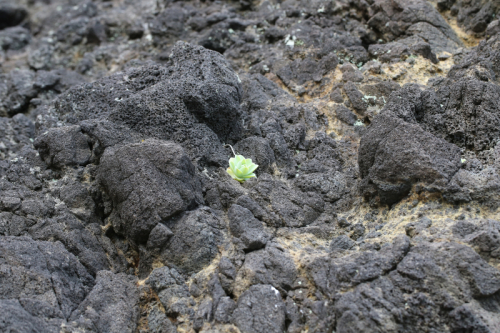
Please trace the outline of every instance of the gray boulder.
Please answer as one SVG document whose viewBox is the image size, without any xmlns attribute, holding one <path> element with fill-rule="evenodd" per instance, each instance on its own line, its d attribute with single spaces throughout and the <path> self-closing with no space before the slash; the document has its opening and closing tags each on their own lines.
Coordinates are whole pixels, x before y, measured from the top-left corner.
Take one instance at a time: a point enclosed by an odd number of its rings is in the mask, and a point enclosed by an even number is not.
<svg viewBox="0 0 500 333">
<path fill-rule="evenodd" d="M 275 158 L 274 153 L 270 146 L 268 141 L 264 138 L 252 136 L 244 139 L 238 142 L 234 147 L 234 148 L 237 153 L 242 155 L 246 158 L 251 158 L 253 162 L 259 166 L 257 170 L 255 171 L 258 176 L 262 173 L 272 173 L 272 166 L 275 162 Z"/>
<path fill-rule="evenodd" d="M 431 46 L 434 52 L 446 51 L 450 52 L 454 49 L 463 45 L 461 41 L 454 31 L 447 23 L 437 10 L 428 2 L 421 0 L 405 1 L 401 0 L 393 1 L 382 0 L 372 7 L 373 11 L 369 12 L 371 17 L 367 24 L 381 33 L 385 39 L 391 41 L 399 37 L 411 35 L 417 36 L 427 41 Z"/>
<path fill-rule="evenodd" d="M 0 302 L 0 330 L 3 332 L 22 332 L 28 333 L 51 332 L 57 332 L 60 326 L 64 321 L 61 317 L 57 318 L 58 316 L 50 312 L 44 313 L 39 317 L 28 312 L 17 299 L 2 299 Z M 52 320 L 45 320 L 45 315 L 52 316 Z"/>
<path fill-rule="evenodd" d="M 227 161 L 221 141 L 228 142 L 239 139 L 242 132 L 240 116 L 241 84 L 239 79 L 222 56 L 215 52 L 179 41 L 173 49 L 166 66 L 151 65 L 140 69 L 131 69 L 100 80 L 94 83 L 74 87 L 66 94 L 61 95 L 56 105 L 56 111 L 60 118 L 70 124 L 79 124 L 93 129 L 88 133 L 99 145 L 101 152 L 109 145 L 117 144 L 106 139 L 110 137 L 121 138 L 124 131 L 129 133 L 125 139 L 138 141 L 142 138 L 155 138 L 165 140 L 172 140 L 182 144 L 191 156 L 202 164 L 224 165 Z"/>
<path fill-rule="evenodd" d="M 419 88 L 409 85 L 392 95 L 384 110 L 376 117 L 361 139 L 358 160 L 362 181 L 361 188 L 365 197 L 375 198 L 384 204 L 392 204 L 400 200 L 407 195 L 414 183 L 421 182 L 428 184 L 446 185 L 460 168 L 460 149 L 455 145 L 424 130 L 417 121 L 425 110 L 422 98 L 423 94 Z"/>
<path fill-rule="evenodd" d="M 218 246 L 222 244 L 225 225 L 212 209 L 204 206 L 193 211 L 187 212 L 177 219 L 169 222 L 167 226 L 171 229 L 174 234 L 170 239 L 167 245 L 161 253 L 162 262 L 174 264 L 183 273 L 190 274 L 198 271 L 209 265 L 219 252 Z"/>
<path fill-rule="evenodd" d="M 151 231 L 158 223 L 163 222 L 176 215 L 203 202 L 200 183 L 195 174 L 194 167 L 182 148 L 174 143 L 155 140 L 147 140 L 142 143 L 138 143 L 107 149 L 101 160 L 98 172 L 98 178 L 113 202 L 114 208 L 111 219 L 115 231 L 125 235 L 135 241 L 145 243 Z"/>
<path fill-rule="evenodd" d="M 230 221 L 229 228 L 232 234 L 236 237 L 240 238 L 245 245 L 244 250 L 255 250 L 264 247 L 271 236 L 264 228 L 263 223 L 255 218 L 250 210 L 234 203 L 228 211 L 228 216 Z"/>
<path fill-rule="evenodd" d="M 37 137 L 34 143 L 35 148 L 39 151 L 46 164 L 57 168 L 61 168 L 65 166 L 73 166 L 84 165 L 90 162 L 91 152 L 89 145 L 89 138 L 81 132 L 81 128 L 78 126 L 64 126 L 66 127 L 54 128 L 49 130 L 45 133 Z"/>
<path fill-rule="evenodd" d="M 82 265 L 76 257 L 67 251 L 61 243 L 55 242 L 34 241 L 27 237 L 2 237 L 0 239 L 0 293 L 0 299 L 12 299 L 27 298 L 39 302 L 41 307 L 48 308 L 60 318 L 68 318 L 86 297 L 94 285 L 94 279 Z"/>
<path fill-rule="evenodd" d="M 70 320 L 81 320 L 82 317 L 88 319 L 95 328 L 97 332 L 108 332 L 113 333 L 124 332 L 131 333 L 135 331 L 139 317 L 139 291 L 136 285 L 137 280 L 135 277 L 121 273 L 117 274 L 107 271 L 101 271 L 97 273 L 96 284 L 86 298 L 72 314 Z"/>
<path fill-rule="evenodd" d="M 0 30 L 9 27 L 18 25 L 23 22 L 24 19 L 28 16 L 28 12 L 26 8 L 21 6 L 17 4 L 13 1 L 3 1 L 0 5 Z"/>
<path fill-rule="evenodd" d="M 273 287 L 269 285 L 256 285 L 251 287 L 244 293 L 239 298 L 235 309 L 232 316 L 231 322 L 235 324 L 242 333 L 282 333 L 285 329 L 285 305 L 278 291 Z"/>
<path fill-rule="evenodd" d="M 154 269 L 146 281 L 157 294 L 162 304 L 165 308 L 167 315 L 172 316 L 176 316 L 182 314 L 186 314 L 190 313 L 190 295 L 188 287 L 183 277 L 174 269 L 170 269 L 164 266 L 164 267 Z"/>
<path fill-rule="evenodd" d="M 296 266 L 289 253 L 276 243 L 269 243 L 265 249 L 248 253 L 245 257 L 245 262 L 238 272 L 235 281 L 235 293 L 238 294 L 245 290 L 249 286 L 256 284 L 268 284 L 280 291 L 282 295 L 286 295 L 287 291 L 291 289 L 294 282 L 298 275 Z"/>
</svg>

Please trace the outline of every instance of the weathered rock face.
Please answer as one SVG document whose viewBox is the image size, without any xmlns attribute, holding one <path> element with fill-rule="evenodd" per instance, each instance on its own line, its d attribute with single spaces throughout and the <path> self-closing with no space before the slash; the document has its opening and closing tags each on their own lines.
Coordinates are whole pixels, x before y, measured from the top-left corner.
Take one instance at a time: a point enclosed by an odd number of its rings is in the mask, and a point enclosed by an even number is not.
<svg viewBox="0 0 500 333">
<path fill-rule="evenodd" d="M 0 0 L 0 332 L 27 332 L 160 333 L 187 332 L 213 333 L 386 332 L 500 333 L 500 159 L 500 28 L 497 3 L 488 0 L 302 1 L 152 1 Z M 234 151 L 258 164 L 257 177 L 240 184 L 225 172 Z"/>
<path fill-rule="evenodd" d="M 284 295 L 291 289 L 297 277 L 297 270 L 290 256 L 282 247 L 277 244 L 269 244 L 265 249 L 249 253 L 245 258 L 245 262 L 239 271 L 235 279 L 235 294 L 240 294 L 249 287 L 247 285 L 260 284 L 267 284 L 271 285 L 278 290 Z"/>
<path fill-rule="evenodd" d="M 431 88 L 424 90 L 416 86 L 409 85 L 392 94 L 383 111 L 378 115 L 362 138 L 359 153 L 360 170 L 363 181 L 362 190 L 367 197 L 377 196 L 381 202 L 393 203 L 398 201 L 409 192 L 412 184 L 422 181 L 427 184 L 434 184 L 444 189 L 449 201 L 470 201 L 471 185 L 466 186 L 463 172 L 458 172 L 461 165 L 460 154 L 467 159 L 482 159 L 483 169 L 492 162 L 489 156 L 496 146 L 500 138 L 498 127 L 500 123 L 500 110 L 492 101 L 496 99 L 500 92 L 496 79 L 495 67 L 485 67 L 485 58 L 496 58 L 495 53 L 487 53 L 472 64 L 470 59 L 464 60 L 450 72 L 449 77 L 438 82 Z M 495 179 L 493 187 L 485 192 L 495 191 L 499 180 Z M 490 195 L 482 193 L 484 200 L 494 200 Z M 476 73 L 483 73 L 483 79 Z M 492 39 L 489 44 L 496 44 Z M 484 45 L 484 49 L 491 50 Z"/>
<path fill-rule="evenodd" d="M 241 239 L 245 246 L 244 250 L 255 250 L 264 247 L 271 236 L 265 230 L 262 222 L 255 218 L 251 211 L 244 207 L 235 204 L 231 206 L 228 212 L 228 217 L 230 220 L 229 227 L 232 235 Z"/>
<path fill-rule="evenodd" d="M 65 166 L 84 165 L 88 164 L 90 160 L 91 154 L 88 137 L 81 132 L 81 128 L 78 126 L 66 126 L 66 127 L 51 129 L 46 133 L 37 137 L 37 141 L 33 144 L 37 148 L 46 164 L 57 168 L 61 168 Z"/>
<path fill-rule="evenodd" d="M 218 140 L 226 142 L 241 138 L 241 125 L 239 104 L 241 99 L 241 86 L 238 76 L 232 72 L 219 54 L 199 47 L 179 42 L 173 50 L 170 59 L 170 66 L 153 65 L 148 68 L 135 69 L 106 78 L 99 82 L 76 87 L 61 96 L 56 105 L 56 112 L 69 123 L 80 124 L 85 132 L 96 142 L 95 154 L 100 155 L 103 149 L 115 144 L 145 137 L 182 142 L 194 158 L 204 165 L 223 164 L 221 143 L 215 144 Z"/>
<path fill-rule="evenodd" d="M 174 234 L 167 244 L 161 255 L 164 260 L 170 262 L 185 273 L 192 273 L 200 271 L 203 267 L 208 266 L 218 253 L 218 246 L 222 245 L 223 237 L 223 232 L 226 227 L 214 210 L 204 207 L 187 213 L 178 220 L 169 222 L 168 225 Z"/>
<path fill-rule="evenodd" d="M 452 51 L 463 44 L 456 34 L 439 13 L 429 2 L 421 0 L 415 1 L 377 1 L 370 9 L 374 9 L 374 14 L 368 22 L 369 26 L 383 34 L 386 39 L 392 40 L 405 35 L 411 35 L 420 37 L 427 41 L 435 52 L 443 51 Z"/>
<path fill-rule="evenodd" d="M 41 306 L 49 307 L 58 312 L 61 318 L 67 318 L 71 313 L 86 296 L 93 286 L 94 280 L 80 263 L 60 244 L 48 242 L 37 242 L 27 237 L 2 237 L 2 264 L 3 268 L 2 281 L 2 298 L 18 298 L 26 295 L 41 303 Z"/>
<path fill-rule="evenodd" d="M 443 245 L 422 244 L 411 250 L 397 266 L 395 270 L 368 283 L 357 286 L 354 290 L 343 295 L 333 309 L 338 317 L 337 329 L 342 332 L 347 332 L 354 328 L 374 332 L 381 332 L 400 329 L 412 332 L 417 332 L 424 327 L 428 329 L 436 329 L 446 322 L 455 329 L 490 330 L 487 323 L 488 319 L 482 319 L 483 307 L 499 289 L 498 271 L 480 261 L 473 263 L 480 257 L 469 248 L 453 243 Z M 440 317 L 439 310 L 453 307 L 448 318 Z M 429 295 L 425 291 L 425 285 L 434 285 L 441 284 L 441 288 L 433 289 Z M 376 309 L 373 316 L 367 315 L 367 308 Z M 456 322 L 456 318 L 469 318 L 460 322 Z M 402 296 L 412 294 L 408 299 Z M 454 281 L 451 285 L 448 281 Z"/>
<path fill-rule="evenodd" d="M 413 184 L 421 181 L 430 184 L 438 181 L 446 185 L 460 168 L 460 151 L 458 147 L 421 129 L 416 120 L 418 113 L 422 107 L 420 103 L 412 103 L 420 93 L 417 87 L 407 87 L 392 95 L 390 100 L 381 114 L 377 116 L 362 138 L 359 151 L 359 160 L 360 172 L 363 179 L 362 191 L 368 196 L 378 195 L 381 202 L 391 204 L 396 202 L 408 194 Z"/>
<path fill-rule="evenodd" d="M 110 218 L 114 230 L 139 242 L 145 243 L 151 231 L 157 224 L 183 212 L 189 208 L 193 208 L 203 202 L 201 191 L 200 181 L 195 174 L 195 168 L 180 146 L 173 143 L 154 140 L 148 140 L 142 143 L 131 144 L 108 149 L 103 153 L 97 174 L 98 179 L 102 184 L 113 203 L 113 214 Z"/>
<path fill-rule="evenodd" d="M 451 1 L 447 0 L 445 1 L 438 1 L 437 6 L 440 11 L 445 11 L 450 10 L 450 14 L 456 17 L 458 22 L 469 30 L 479 34 L 484 33 L 490 22 L 493 24 L 495 16 L 490 13 L 497 13 L 499 5 L 494 2 L 480 1 L 463 2 L 459 1 Z"/>
<path fill-rule="evenodd" d="M 278 291 L 270 285 L 259 285 L 250 287 L 239 299 L 236 308 L 233 313 L 232 322 L 243 332 L 282 332 L 285 327 L 285 306 Z"/>
<path fill-rule="evenodd" d="M 82 318 L 88 318 L 82 326 L 86 326 L 91 329 L 101 332 L 134 332 L 139 315 L 138 302 L 139 304 L 139 291 L 136 287 L 136 279 L 132 276 L 121 273 L 117 274 L 107 271 L 100 271 L 97 275 L 94 287 L 87 297 L 72 314 L 70 319 L 76 321 L 82 321 Z"/>
</svg>

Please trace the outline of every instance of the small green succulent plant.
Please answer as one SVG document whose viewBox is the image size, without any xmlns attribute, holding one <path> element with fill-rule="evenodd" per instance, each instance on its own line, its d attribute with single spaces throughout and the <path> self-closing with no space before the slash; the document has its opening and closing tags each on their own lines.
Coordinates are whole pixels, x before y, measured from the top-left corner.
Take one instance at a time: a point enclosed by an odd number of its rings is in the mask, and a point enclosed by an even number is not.
<svg viewBox="0 0 500 333">
<path fill-rule="evenodd" d="M 238 155 L 234 154 L 236 157 L 230 158 L 229 163 L 230 167 L 227 169 L 227 173 L 234 179 L 242 183 L 250 178 L 255 177 L 254 171 L 258 168 L 258 165 L 254 164 L 251 159 L 245 159 L 242 155 Z"/>
</svg>

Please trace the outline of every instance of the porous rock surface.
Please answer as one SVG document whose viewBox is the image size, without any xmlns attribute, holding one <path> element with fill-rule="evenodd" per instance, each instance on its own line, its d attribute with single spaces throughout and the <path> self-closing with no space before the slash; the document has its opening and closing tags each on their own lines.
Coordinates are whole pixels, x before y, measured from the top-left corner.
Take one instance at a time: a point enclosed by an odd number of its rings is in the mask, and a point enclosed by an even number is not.
<svg viewBox="0 0 500 333">
<path fill-rule="evenodd" d="M 366 0 L 208 1 L 0 0 L 0 332 L 175 333 L 363 332 L 500 333 L 500 30 L 498 2 L 487 0 Z M 232 149 L 257 163 L 256 177 L 240 184 L 226 173 Z"/>
</svg>

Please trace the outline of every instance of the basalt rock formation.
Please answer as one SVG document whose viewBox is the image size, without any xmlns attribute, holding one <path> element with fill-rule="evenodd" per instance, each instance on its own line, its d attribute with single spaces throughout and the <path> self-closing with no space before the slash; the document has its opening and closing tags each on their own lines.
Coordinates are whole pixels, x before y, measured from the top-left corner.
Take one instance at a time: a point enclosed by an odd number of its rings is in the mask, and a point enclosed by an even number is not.
<svg viewBox="0 0 500 333">
<path fill-rule="evenodd" d="M 175 332 L 232 333 L 367 332 L 500 333 L 500 72 L 500 7 L 493 1 L 360 0 L 212 1 L 0 0 L 0 332 L 171 333 Z M 240 184 L 225 172 L 233 150 L 259 164 L 255 177 Z"/>
</svg>

